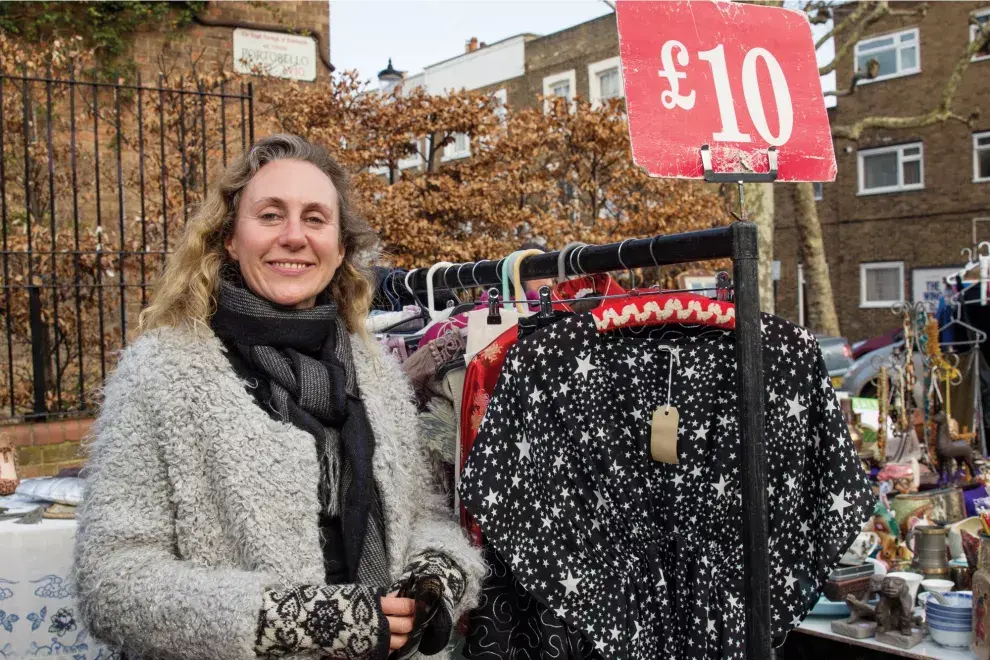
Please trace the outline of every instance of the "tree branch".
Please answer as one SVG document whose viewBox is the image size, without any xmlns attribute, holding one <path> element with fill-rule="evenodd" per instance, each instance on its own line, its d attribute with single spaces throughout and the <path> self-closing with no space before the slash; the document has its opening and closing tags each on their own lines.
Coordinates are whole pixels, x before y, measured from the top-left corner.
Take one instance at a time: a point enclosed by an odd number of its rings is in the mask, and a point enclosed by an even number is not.
<svg viewBox="0 0 990 660">
<path fill-rule="evenodd" d="M 848 37 L 838 49 L 832 61 L 828 64 L 819 68 L 819 75 L 826 75 L 836 69 L 838 65 L 848 54 L 854 47 L 868 27 L 882 18 L 889 12 L 889 5 L 885 0 L 875 5 L 872 11 L 856 25 Z"/>
<path fill-rule="evenodd" d="M 859 21 L 870 7 L 869 3 L 865 2 L 858 5 L 856 9 L 851 13 L 838 25 L 833 25 L 833 28 L 816 42 L 815 47 L 816 51 L 830 39 L 836 36 L 845 30 L 851 25 Z"/>
<path fill-rule="evenodd" d="M 869 61 L 867 65 L 867 70 L 865 73 L 861 71 L 855 71 L 851 79 L 849 87 L 844 90 L 838 90 L 825 92 L 823 96 L 833 96 L 840 97 L 849 96 L 855 93 L 858 83 L 864 79 L 873 79 L 879 74 L 879 61 L 874 58 Z"/>
<path fill-rule="evenodd" d="M 943 88 L 939 105 L 926 113 L 907 117 L 866 117 L 849 126 L 832 126 L 832 137 L 855 141 L 859 139 L 864 130 L 877 128 L 890 129 L 921 128 L 948 121 L 958 121 L 972 127 L 979 116 L 979 111 L 975 112 L 968 117 L 964 117 L 952 111 L 954 96 L 965 73 L 974 56 L 990 41 L 990 23 L 985 23 L 981 28 L 953 69 Z"/>
</svg>

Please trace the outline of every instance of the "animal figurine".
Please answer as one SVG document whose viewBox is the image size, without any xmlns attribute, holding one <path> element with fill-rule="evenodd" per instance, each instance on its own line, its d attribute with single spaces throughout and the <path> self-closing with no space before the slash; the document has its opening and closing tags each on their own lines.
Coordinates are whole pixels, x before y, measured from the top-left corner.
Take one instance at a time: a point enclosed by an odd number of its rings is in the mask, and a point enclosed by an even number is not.
<svg viewBox="0 0 990 660">
<path fill-rule="evenodd" d="M 854 624 L 860 621 L 876 621 L 876 607 L 868 603 L 875 595 L 881 591 L 883 581 L 885 576 L 881 575 L 875 575 L 870 577 L 869 584 L 866 594 L 863 600 L 858 599 L 855 595 L 848 595 L 845 600 L 852 614 L 847 623 Z"/>
<path fill-rule="evenodd" d="M 952 479 L 952 468 L 950 459 L 955 459 L 964 463 L 968 467 L 970 476 L 974 476 L 978 474 L 973 461 L 973 450 L 969 443 L 963 440 L 953 440 L 947 416 L 944 411 L 940 411 L 933 416 L 933 421 L 936 426 L 935 441 L 935 452 L 938 459 L 940 476 L 943 481 L 947 483 Z"/>
<path fill-rule="evenodd" d="M 905 579 L 886 575 L 883 579 L 879 593 L 880 601 L 875 609 L 878 633 L 892 631 L 907 636 L 912 636 L 912 627 L 921 625 L 921 620 L 913 615 L 913 600 L 910 587 Z"/>
</svg>

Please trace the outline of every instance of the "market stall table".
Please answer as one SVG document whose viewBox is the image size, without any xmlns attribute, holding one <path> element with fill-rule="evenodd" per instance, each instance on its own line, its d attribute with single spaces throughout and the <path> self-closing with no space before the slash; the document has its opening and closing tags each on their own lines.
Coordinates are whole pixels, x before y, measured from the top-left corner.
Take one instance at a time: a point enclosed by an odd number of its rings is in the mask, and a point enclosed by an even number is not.
<svg viewBox="0 0 990 660">
<path fill-rule="evenodd" d="M 39 524 L 18 524 L 13 520 L 0 520 L 0 659 L 17 660 L 39 656 L 63 656 L 78 660 L 109 660 L 118 656 L 92 638 L 79 618 L 79 610 L 71 579 L 77 521 L 44 519 Z"/>
<path fill-rule="evenodd" d="M 809 616 L 796 628 L 795 632 L 831 640 L 835 642 L 881 651 L 892 656 L 922 660 L 932 659 L 937 660 L 973 660 L 976 656 L 968 649 L 944 647 L 933 641 L 929 634 L 919 645 L 907 650 L 879 642 L 875 638 L 855 639 L 834 633 L 831 629 L 831 622 L 847 617 L 827 617 Z"/>
</svg>

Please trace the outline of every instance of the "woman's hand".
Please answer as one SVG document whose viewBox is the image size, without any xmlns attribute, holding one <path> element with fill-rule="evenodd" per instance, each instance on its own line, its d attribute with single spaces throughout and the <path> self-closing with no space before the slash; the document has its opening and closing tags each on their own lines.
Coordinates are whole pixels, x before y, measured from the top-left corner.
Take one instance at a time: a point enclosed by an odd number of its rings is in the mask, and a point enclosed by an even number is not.
<svg viewBox="0 0 990 660">
<path fill-rule="evenodd" d="M 391 636 L 390 641 L 390 650 L 398 650 L 404 645 L 413 629 L 416 603 L 413 599 L 396 597 L 398 592 L 394 592 L 381 599 L 382 609 L 389 623 Z"/>
</svg>

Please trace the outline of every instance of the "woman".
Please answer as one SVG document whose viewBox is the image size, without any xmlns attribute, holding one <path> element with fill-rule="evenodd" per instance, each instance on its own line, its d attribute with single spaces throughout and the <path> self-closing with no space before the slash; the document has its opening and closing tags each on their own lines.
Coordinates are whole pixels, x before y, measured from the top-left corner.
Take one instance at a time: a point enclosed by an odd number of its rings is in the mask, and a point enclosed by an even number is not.
<svg viewBox="0 0 990 660">
<path fill-rule="evenodd" d="M 380 658 L 401 647 L 400 657 L 443 652 L 459 614 L 475 604 L 484 565 L 431 488 L 408 386 L 396 364 L 377 349 L 362 328 L 373 295 L 366 264 L 378 242 L 373 230 L 352 210 L 347 174 L 321 148 L 293 135 L 274 135 L 260 141 L 228 168 L 170 257 L 152 302 L 141 316 L 143 335 L 126 349 L 108 382 L 90 453 L 87 500 L 81 510 L 76 552 L 76 577 L 82 613 L 94 635 L 124 651 L 128 657 L 240 660 L 262 656 Z"/>
</svg>

